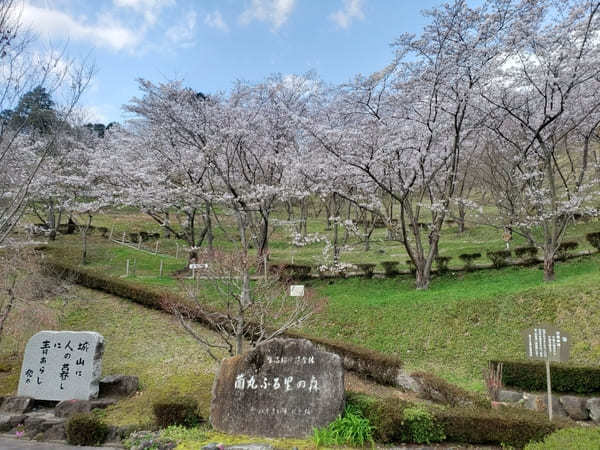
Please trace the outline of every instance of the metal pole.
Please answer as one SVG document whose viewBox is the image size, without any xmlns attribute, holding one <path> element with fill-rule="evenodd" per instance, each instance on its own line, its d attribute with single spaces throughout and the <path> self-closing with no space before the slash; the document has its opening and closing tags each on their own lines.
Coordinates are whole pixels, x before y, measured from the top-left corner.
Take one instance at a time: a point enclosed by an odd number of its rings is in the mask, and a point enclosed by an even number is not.
<svg viewBox="0 0 600 450">
<path fill-rule="evenodd" d="M 552 421 L 553 415 L 552 402 L 551 385 L 550 364 L 550 359 L 549 352 L 546 361 L 546 372 L 547 378 L 548 408 L 549 420 Z"/>
</svg>

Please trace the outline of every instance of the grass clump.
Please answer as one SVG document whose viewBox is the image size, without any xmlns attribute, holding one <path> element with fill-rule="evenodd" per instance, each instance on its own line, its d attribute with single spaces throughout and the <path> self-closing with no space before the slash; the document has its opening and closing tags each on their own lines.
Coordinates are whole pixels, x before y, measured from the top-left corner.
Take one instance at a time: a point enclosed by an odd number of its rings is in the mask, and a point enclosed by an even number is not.
<svg viewBox="0 0 600 450">
<path fill-rule="evenodd" d="M 69 419 L 66 425 L 67 442 L 72 445 L 98 445 L 104 443 L 107 437 L 109 430 L 107 425 L 103 423 L 100 419 L 92 414 L 76 414 Z"/>
<path fill-rule="evenodd" d="M 374 447 L 373 432 L 373 427 L 368 420 L 364 417 L 360 408 L 350 402 L 344 410 L 344 414 L 324 428 L 314 429 L 313 440 L 317 446 L 343 445 L 362 446 L 366 443 L 371 443 Z"/>
<path fill-rule="evenodd" d="M 589 428 L 569 428 L 557 431 L 546 437 L 542 442 L 530 443 L 525 446 L 525 450 L 596 450 L 600 448 L 600 428 Z"/>
</svg>

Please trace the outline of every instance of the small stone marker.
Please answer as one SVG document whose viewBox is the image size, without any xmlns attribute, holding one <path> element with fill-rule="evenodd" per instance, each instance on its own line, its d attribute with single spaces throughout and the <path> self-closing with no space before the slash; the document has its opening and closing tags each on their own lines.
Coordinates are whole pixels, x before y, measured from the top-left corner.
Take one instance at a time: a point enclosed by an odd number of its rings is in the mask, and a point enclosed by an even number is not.
<svg viewBox="0 0 600 450">
<path fill-rule="evenodd" d="M 104 341 L 103 336 L 95 332 L 49 331 L 41 331 L 36 334 L 28 341 L 25 351 L 17 395 L 30 397 L 40 400 L 51 400 L 55 401 L 76 399 L 85 400 L 96 398 L 98 394 Z"/>
<path fill-rule="evenodd" d="M 295 297 L 303 297 L 304 295 L 304 285 L 291 285 L 290 288 L 290 296 Z"/>
<path fill-rule="evenodd" d="M 344 375 L 341 358 L 336 354 L 318 350 L 310 341 L 302 339 L 275 339 L 254 349 L 248 353 L 223 360 L 213 386 L 210 421 L 215 428 L 229 433 L 279 437 L 303 437 L 312 434 L 313 428 L 326 426 L 342 413 L 344 404 Z"/>
<path fill-rule="evenodd" d="M 551 389 L 551 384 L 550 361 L 566 362 L 569 358 L 570 346 L 570 336 L 566 333 L 551 325 L 547 324 L 543 324 L 522 331 L 526 350 L 526 354 L 529 359 L 540 360 L 544 360 L 546 364 L 548 407 L 549 420 L 552 421 L 553 415 L 553 411 Z"/>
</svg>

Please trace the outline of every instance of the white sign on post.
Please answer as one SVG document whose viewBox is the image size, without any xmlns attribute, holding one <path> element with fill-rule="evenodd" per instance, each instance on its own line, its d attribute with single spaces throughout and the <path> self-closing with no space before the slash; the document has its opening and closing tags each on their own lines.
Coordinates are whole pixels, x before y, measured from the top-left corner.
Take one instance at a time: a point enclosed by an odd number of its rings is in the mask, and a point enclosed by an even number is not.
<svg viewBox="0 0 600 450">
<path fill-rule="evenodd" d="M 303 297 L 304 295 L 304 285 L 291 285 L 290 288 L 290 296 L 297 297 Z"/>
<path fill-rule="evenodd" d="M 545 324 L 522 331 L 526 350 L 526 354 L 529 359 L 540 360 L 544 360 L 546 365 L 548 403 L 548 411 L 550 422 L 553 414 L 552 407 L 551 385 L 550 366 L 550 361 L 566 362 L 569 358 L 570 344 L 570 336 L 564 332 L 551 325 Z"/>
<path fill-rule="evenodd" d="M 200 269 L 206 269 L 208 268 L 208 264 L 200 264 L 192 263 L 190 264 L 189 265 L 189 269 L 195 270 Z"/>
</svg>

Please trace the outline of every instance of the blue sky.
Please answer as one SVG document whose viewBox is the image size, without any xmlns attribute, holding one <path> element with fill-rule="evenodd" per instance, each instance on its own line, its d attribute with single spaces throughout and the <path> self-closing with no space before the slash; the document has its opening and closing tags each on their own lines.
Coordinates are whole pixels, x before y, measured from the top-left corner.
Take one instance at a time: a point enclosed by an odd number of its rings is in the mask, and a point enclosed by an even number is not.
<svg viewBox="0 0 600 450">
<path fill-rule="evenodd" d="M 141 77 L 156 82 L 182 78 L 187 86 L 206 93 L 228 90 L 236 79 L 258 81 L 273 73 L 300 74 L 313 70 L 325 81 L 335 83 L 347 81 L 359 73 L 368 74 L 381 69 L 391 61 L 394 53 L 390 45 L 402 32 L 419 32 L 424 22 L 419 11 L 441 4 L 441 0 L 115 0 L 23 0 L 22 20 L 39 36 L 38 44 L 41 48 L 60 47 L 67 41 L 68 54 L 80 57 L 88 56 L 94 60 L 98 70 L 93 83 L 82 102 L 89 115 L 89 120 L 104 122 L 125 120 L 120 107 L 138 93 L 136 79 Z"/>
</svg>

